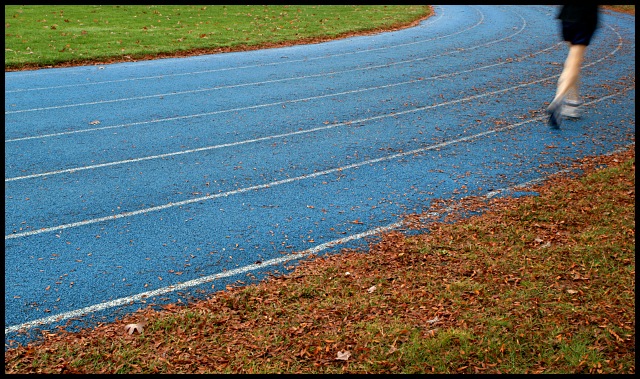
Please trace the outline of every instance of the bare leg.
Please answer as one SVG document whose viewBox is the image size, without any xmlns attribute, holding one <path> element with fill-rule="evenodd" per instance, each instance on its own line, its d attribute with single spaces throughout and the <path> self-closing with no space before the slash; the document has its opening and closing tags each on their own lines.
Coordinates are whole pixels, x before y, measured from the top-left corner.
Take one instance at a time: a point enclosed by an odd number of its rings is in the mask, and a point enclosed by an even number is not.
<svg viewBox="0 0 640 379">
<path fill-rule="evenodd" d="M 579 89 L 579 80 L 577 80 L 575 84 L 569 88 L 566 94 L 566 99 L 571 102 L 576 103 L 580 102 Z"/>
<path fill-rule="evenodd" d="M 578 100 L 578 89 L 581 67 L 586 49 L 586 45 L 577 45 L 569 44 L 569 52 L 562 72 L 559 78 L 555 97 L 547 109 L 547 113 L 550 115 L 549 120 L 549 125 L 555 129 L 559 128 L 563 115 L 571 117 L 579 117 L 576 109 L 572 109 L 571 114 L 567 114 L 564 103 L 565 99 Z"/>
<path fill-rule="evenodd" d="M 562 98 L 567 97 L 573 100 L 578 100 L 578 90 L 581 67 L 584 57 L 585 51 L 587 46 L 583 45 L 571 45 L 570 43 L 568 57 L 565 62 L 563 71 L 559 79 L 556 94 L 553 102 L 555 102 Z"/>
</svg>

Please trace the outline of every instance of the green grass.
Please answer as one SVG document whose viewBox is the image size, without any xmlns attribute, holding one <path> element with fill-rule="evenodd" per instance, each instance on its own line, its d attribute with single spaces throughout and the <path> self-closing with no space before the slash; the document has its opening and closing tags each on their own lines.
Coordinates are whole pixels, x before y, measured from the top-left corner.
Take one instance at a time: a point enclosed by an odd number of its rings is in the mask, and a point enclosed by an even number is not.
<svg viewBox="0 0 640 379">
<path fill-rule="evenodd" d="M 333 38 L 354 32 L 359 32 L 407 24 L 427 16 L 430 10 L 427 6 L 342 6 L 327 5 L 263 6 L 252 5 L 184 6 L 162 5 L 155 6 L 139 5 L 124 6 L 108 5 L 81 6 L 67 5 L 41 5 L 23 6 L 11 5 L 5 7 L 5 69 L 45 66 L 71 62 L 83 62 L 146 58 L 158 55 L 245 48 L 252 46 L 276 45 L 289 42 Z"/>
</svg>

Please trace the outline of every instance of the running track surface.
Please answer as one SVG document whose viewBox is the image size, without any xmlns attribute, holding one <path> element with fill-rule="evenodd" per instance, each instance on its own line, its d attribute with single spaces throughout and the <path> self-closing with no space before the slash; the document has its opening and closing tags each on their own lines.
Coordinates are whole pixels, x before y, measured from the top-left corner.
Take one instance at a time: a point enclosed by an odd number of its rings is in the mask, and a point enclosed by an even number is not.
<svg viewBox="0 0 640 379">
<path fill-rule="evenodd" d="M 580 157 L 607 154 L 635 143 L 635 18 L 606 12 L 584 62 L 582 88 L 586 114 L 580 121 L 565 121 L 558 132 L 546 126 L 545 103 L 550 101 L 568 48 L 560 40 L 555 6 L 437 6 L 433 16 L 411 29 L 318 44 L 245 52 L 96 66 L 5 73 L 5 349 L 10 340 L 25 342 L 66 323 L 82 327 L 113 319 L 150 304 L 185 303 L 235 283 L 252 283 L 286 271 L 312 253 L 338 253 L 343 247 L 366 247 L 367 237 L 391 229 L 402 229 L 402 214 L 423 212 L 433 199 L 496 195 L 559 171 Z"/>
</svg>

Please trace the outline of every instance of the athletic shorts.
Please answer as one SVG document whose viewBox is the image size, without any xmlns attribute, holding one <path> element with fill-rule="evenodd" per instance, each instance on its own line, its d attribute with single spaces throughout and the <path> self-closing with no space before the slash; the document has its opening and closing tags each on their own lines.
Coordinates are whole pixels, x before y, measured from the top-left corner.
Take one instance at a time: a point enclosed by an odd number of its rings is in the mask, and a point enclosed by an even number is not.
<svg viewBox="0 0 640 379">
<path fill-rule="evenodd" d="M 575 23 L 566 21 L 562 21 L 562 34 L 564 41 L 567 41 L 574 45 L 583 45 L 588 46 L 595 32 L 596 28 L 596 24 L 587 24 Z"/>
</svg>

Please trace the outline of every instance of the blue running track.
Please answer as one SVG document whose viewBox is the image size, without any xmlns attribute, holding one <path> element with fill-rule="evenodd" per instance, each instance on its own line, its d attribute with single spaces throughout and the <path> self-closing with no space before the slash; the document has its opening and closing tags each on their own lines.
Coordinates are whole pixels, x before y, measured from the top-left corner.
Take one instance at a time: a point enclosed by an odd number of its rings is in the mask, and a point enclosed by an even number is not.
<svg viewBox="0 0 640 379">
<path fill-rule="evenodd" d="M 635 144 L 635 17 L 606 12 L 584 62 L 582 84 L 585 113 L 581 120 L 566 120 L 558 131 L 547 127 L 546 104 L 551 100 L 568 49 L 560 38 L 555 6 L 449 6 L 435 6 L 435 15 L 410 29 L 316 44 L 255 51 L 105 65 L 5 73 L 5 349 L 10 340 L 24 343 L 67 322 L 80 327 L 111 320 L 150 304 L 186 303 L 236 283 L 252 283 L 286 271 L 310 254 L 339 253 L 342 248 L 366 247 L 368 237 L 393 229 L 403 229 L 402 215 L 425 211 L 434 199 L 496 194 L 547 177 L 583 157 L 610 153 Z"/>
</svg>

